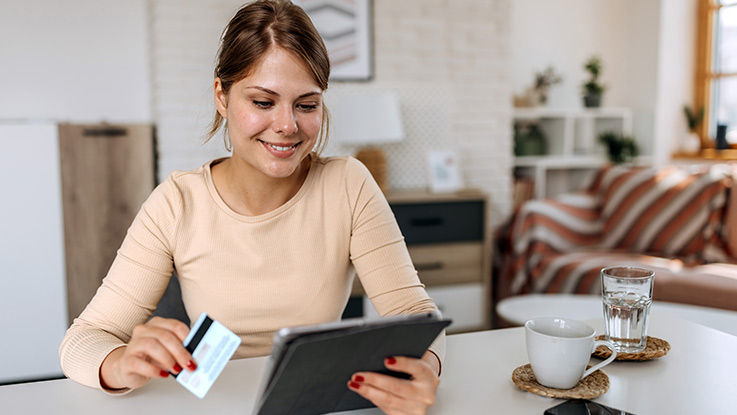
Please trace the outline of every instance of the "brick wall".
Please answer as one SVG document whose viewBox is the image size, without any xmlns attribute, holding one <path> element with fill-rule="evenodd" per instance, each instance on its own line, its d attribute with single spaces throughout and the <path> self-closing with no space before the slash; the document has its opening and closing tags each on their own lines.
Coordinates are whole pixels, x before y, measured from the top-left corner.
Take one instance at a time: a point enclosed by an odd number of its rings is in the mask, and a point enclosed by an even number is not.
<svg viewBox="0 0 737 415">
<path fill-rule="evenodd" d="M 386 145 L 389 161 L 389 185 L 395 188 L 414 188 L 426 186 L 425 153 L 429 148 L 455 150 L 460 156 L 463 176 L 467 185 L 480 188 L 492 195 L 491 216 L 494 225 L 511 209 L 511 172 L 512 160 L 511 129 L 509 25 L 510 0 L 375 0 L 373 25 L 375 76 L 370 82 L 332 82 L 329 91 L 395 90 L 399 93 L 407 137 L 400 143 Z M 190 169 L 212 158 L 225 155 L 221 135 L 206 145 L 201 144 L 214 110 L 212 102 L 212 70 L 221 30 L 242 1 L 202 0 L 195 2 L 152 0 L 150 6 L 152 81 L 154 89 L 154 118 L 158 128 L 161 180 L 173 169 Z M 328 147 L 327 154 L 352 154 L 356 148 L 341 145 L 334 139 Z"/>
</svg>

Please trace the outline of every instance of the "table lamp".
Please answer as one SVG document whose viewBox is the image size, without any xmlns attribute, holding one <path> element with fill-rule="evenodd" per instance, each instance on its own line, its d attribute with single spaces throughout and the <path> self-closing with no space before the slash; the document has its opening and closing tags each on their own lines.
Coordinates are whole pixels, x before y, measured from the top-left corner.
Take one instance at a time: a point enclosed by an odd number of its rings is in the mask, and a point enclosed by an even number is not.
<svg viewBox="0 0 737 415">
<path fill-rule="evenodd" d="M 362 146 L 354 156 L 366 166 L 373 176 L 380 188 L 385 192 L 387 188 L 387 169 L 385 152 L 376 145 L 398 142 L 402 140 L 404 136 L 399 100 L 397 94 L 393 92 L 344 93 L 331 91 L 326 100 L 330 114 L 330 135 L 340 143 L 346 145 L 357 145 Z"/>
</svg>

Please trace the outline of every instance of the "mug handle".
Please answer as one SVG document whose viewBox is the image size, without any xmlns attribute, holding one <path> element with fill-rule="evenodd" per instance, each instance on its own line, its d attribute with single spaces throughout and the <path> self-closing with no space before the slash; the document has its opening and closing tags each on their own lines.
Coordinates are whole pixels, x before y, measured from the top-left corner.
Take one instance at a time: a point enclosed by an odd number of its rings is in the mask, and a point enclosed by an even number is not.
<svg viewBox="0 0 737 415">
<path fill-rule="evenodd" d="M 616 359 L 617 355 L 616 347 L 611 341 L 605 340 L 595 340 L 593 347 L 592 352 L 600 345 L 606 346 L 612 353 L 610 357 L 585 371 L 581 379 L 586 377 L 597 370 L 607 365 Z"/>
</svg>

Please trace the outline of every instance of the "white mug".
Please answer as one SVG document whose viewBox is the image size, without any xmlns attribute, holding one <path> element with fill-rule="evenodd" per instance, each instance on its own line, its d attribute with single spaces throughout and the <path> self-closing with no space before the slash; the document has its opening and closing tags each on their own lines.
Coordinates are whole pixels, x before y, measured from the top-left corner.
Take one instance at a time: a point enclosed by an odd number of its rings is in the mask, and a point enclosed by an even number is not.
<svg viewBox="0 0 737 415">
<path fill-rule="evenodd" d="M 527 351 L 531 366 L 538 383 L 545 386 L 560 389 L 571 389 L 583 378 L 612 362 L 617 356 L 616 348 L 612 342 L 606 340 L 597 342 L 594 338 L 596 333 L 594 329 L 582 322 L 565 318 L 551 317 L 542 317 L 528 320 L 525 325 Z M 585 369 L 593 352 L 598 345 L 604 345 L 612 351 L 612 356 L 587 370 Z"/>
</svg>

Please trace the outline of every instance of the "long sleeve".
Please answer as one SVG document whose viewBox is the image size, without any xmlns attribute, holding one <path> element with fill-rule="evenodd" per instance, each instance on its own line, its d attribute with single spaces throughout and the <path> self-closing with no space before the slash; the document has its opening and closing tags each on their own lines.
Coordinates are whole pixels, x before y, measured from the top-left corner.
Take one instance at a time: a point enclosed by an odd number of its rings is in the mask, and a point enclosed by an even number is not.
<svg viewBox="0 0 737 415">
<path fill-rule="evenodd" d="M 135 326 L 144 322 L 149 318 L 163 294 L 173 271 L 173 254 L 178 217 L 182 209 L 182 199 L 173 182 L 169 179 L 158 186 L 143 205 L 128 231 L 126 236 L 108 273 L 91 301 L 67 331 L 59 350 L 60 364 L 65 375 L 78 382 L 91 387 L 100 388 L 99 370 L 103 360 L 111 351 L 127 343 Z"/>
<path fill-rule="evenodd" d="M 417 277 L 403 239 L 389 206 L 367 170 L 355 159 L 329 158 L 313 165 L 303 186 L 295 196 L 277 209 L 259 216 L 245 216 L 231 210 L 217 192 L 210 171 L 212 162 L 190 172 L 175 172 L 153 191 L 133 222 L 112 266 L 93 299 L 68 330 L 58 352 L 65 375 L 80 383 L 100 389 L 99 370 L 103 359 L 114 349 L 126 345 L 135 326 L 147 320 L 161 299 L 175 265 L 186 310 L 190 317 L 206 312 L 241 337 L 242 343 L 235 358 L 267 355 L 271 349 L 274 331 L 284 327 L 339 320 L 350 289 L 350 259 L 377 309 L 383 315 L 424 312 L 437 309 Z M 440 336 L 431 349 L 439 358 L 443 357 L 444 337 Z"/>
<path fill-rule="evenodd" d="M 379 314 L 383 316 L 418 313 L 437 310 L 436 306 L 425 290 L 414 268 L 401 232 L 389 205 L 380 189 L 367 169 L 355 159 L 349 159 L 347 166 L 347 190 L 352 212 L 352 229 L 350 243 L 350 257 L 367 295 Z M 443 362 L 445 347 L 445 333 L 443 332 L 429 348 Z"/>
</svg>

